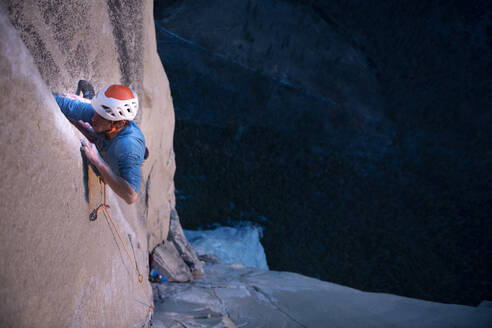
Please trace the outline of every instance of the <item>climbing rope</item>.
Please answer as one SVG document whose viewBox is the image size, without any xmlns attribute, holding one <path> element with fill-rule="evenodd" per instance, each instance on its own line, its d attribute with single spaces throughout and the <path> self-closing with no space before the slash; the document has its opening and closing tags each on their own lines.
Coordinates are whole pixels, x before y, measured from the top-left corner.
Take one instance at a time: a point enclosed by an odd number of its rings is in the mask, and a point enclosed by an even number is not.
<svg viewBox="0 0 492 328">
<path fill-rule="evenodd" d="M 97 219 L 97 215 L 101 212 L 105 212 L 104 213 L 111 223 L 119 238 L 121 244 L 124 250 L 128 257 L 129 262 L 133 267 L 137 276 L 138 281 L 145 295 L 145 290 L 143 284 L 143 275 L 139 272 L 136 258 L 135 256 L 133 262 L 129 252 L 122 238 L 118 227 L 114 221 L 109 211 L 110 206 L 107 204 L 106 189 L 106 184 L 100 176 L 99 182 L 103 185 L 103 202 L 95 209 L 91 213 L 89 217 L 90 221 L 94 221 Z M 148 311 L 147 315 L 149 319 L 154 309 L 154 306 L 141 302 L 137 302 L 148 306 Z"/>
</svg>

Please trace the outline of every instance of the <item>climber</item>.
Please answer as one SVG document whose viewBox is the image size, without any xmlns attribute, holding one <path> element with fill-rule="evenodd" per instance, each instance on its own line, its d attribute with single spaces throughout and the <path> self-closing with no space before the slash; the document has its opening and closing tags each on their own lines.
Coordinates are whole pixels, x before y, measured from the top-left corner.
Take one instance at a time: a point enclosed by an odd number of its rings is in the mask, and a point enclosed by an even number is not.
<svg viewBox="0 0 492 328">
<path fill-rule="evenodd" d="M 141 177 L 140 169 L 146 155 L 145 139 L 140 129 L 133 121 L 138 111 L 138 98 L 134 91 L 125 86 L 116 84 L 106 86 L 96 94 L 90 103 L 68 98 L 65 94 L 54 93 L 56 102 L 67 118 L 81 126 L 94 134 L 93 143 L 87 140 L 81 140 L 81 149 L 93 167 L 97 170 L 96 174 L 100 175 L 106 184 L 110 186 L 114 192 L 129 204 L 133 203 L 137 200 Z M 88 84 L 82 92 L 85 96 L 92 86 Z"/>
</svg>

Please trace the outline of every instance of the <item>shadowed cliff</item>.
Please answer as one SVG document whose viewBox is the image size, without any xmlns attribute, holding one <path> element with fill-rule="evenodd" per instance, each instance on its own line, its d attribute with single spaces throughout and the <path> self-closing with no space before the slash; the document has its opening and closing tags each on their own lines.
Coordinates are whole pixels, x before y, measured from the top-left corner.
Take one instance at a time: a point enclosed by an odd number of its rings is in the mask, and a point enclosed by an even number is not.
<svg viewBox="0 0 492 328">
<path fill-rule="evenodd" d="M 179 168 L 176 177 L 178 204 L 185 228 L 194 228 L 217 222 L 224 224 L 240 220 L 254 221 L 265 228 L 263 241 L 269 265 L 272 269 L 293 271 L 366 290 L 388 292 L 431 300 L 475 305 L 491 297 L 491 225 L 488 217 L 491 210 L 490 140 L 491 106 L 490 90 L 491 11 L 486 1 L 469 2 L 463 1 L 412 3 L 401 1 L 253 1 L 183 1 L 156 2 L 156 29 L 160 55 L 171 80 L 177 120 L 176 145 Z"/>
</svg>

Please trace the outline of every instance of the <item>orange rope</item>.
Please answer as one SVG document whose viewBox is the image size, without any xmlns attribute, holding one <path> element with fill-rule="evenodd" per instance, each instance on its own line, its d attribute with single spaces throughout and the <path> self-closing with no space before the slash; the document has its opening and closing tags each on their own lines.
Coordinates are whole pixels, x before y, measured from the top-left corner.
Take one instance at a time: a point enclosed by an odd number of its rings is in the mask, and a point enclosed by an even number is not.
<svg viewBox="0 0 492 328">
<path fill-rule="evenodd" d="M 107 200 L 106 195 L 106 184 L 103 179 L 100 178 L 100 183 L 103 182 L 103 203 L 98 206 L 96 210 L 97 214 L 102 211 L 106 214 L 106 216 L 110 221 L 119 238 L 122 245 L 128 257 L 130 264 L 133 264 L 139 282 L 143 289 L 143 276 L 138 270 L 137 263 L 132 261 L 129 251 L 126 247 L 122 237 L 117 226 L 112 218 L 108 209 L 110 208 L 106 201 Z M 148 313 L 152 313 L 154 309 L 154 305 L 148 305 Z M 144 292 L 145 295 L 145 289 Z"/>
</svg>

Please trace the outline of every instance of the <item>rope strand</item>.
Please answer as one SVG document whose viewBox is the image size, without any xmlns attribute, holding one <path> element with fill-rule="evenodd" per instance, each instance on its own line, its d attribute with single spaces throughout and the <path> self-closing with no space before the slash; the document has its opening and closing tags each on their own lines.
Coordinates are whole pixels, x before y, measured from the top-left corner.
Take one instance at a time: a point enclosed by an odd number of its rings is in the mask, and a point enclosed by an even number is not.
<svg viewBox="0 0 492 328">
<path fill-rule="evenodd" d="M 106 189 L 106 184 L 101 177 L 99 181 L 103 184 L 103 202 L 91 213 L 90 217 L 91 221 L 95 220 L 100 212 L 103 211 L 105 215 L 110 221 L 119 238 L 124 250 L 128 257 L 130 264 L 134 269 L 139 283 L 145 295 L 145 290 L 143 284 L 143 275 L 138 271 L 138 266 L 133 247 L 133 244 L 131 244 L 134 255 L 134 262 L 132 262 L 131 256 L 122 238 L 118 227 L 114 221 L 109 211 L 110 206 L 107 204 Z M 154 310 L 154 306 L 146 304 L 142 302 L 138 302 L 148 307 L 147 317 L 149 321 Z"/>
</svg>

